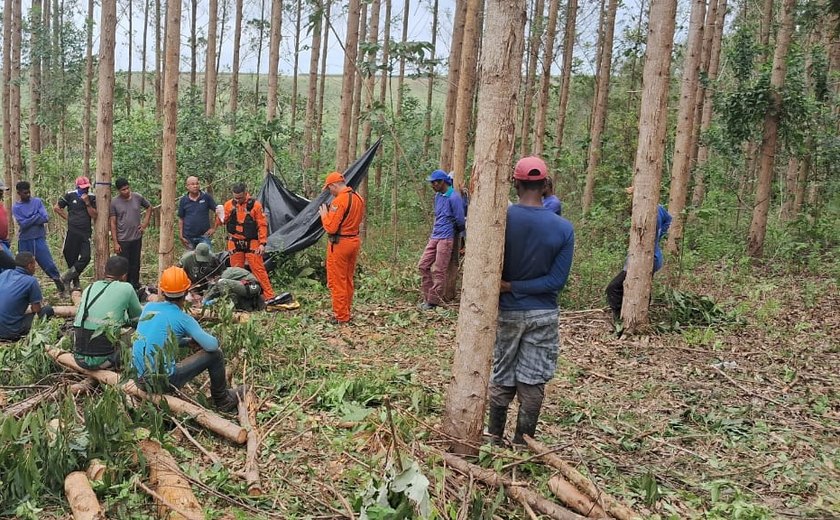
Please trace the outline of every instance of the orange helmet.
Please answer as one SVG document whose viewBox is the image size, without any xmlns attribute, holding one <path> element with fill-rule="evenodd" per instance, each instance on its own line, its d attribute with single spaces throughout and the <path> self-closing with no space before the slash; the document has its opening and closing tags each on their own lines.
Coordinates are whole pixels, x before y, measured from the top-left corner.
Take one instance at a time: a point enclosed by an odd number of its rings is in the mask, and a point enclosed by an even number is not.
<svg viewBox="0 0 840 520">
<path fill-rule="evenodd" d="M 185 270 L 176 266 L 171 266 L 163 271 L 160 278 L 160 290 L 167 296 L 173 298 L 178 298 L 184 295 L 190 289 L 191 282 Z"/>
</svg>

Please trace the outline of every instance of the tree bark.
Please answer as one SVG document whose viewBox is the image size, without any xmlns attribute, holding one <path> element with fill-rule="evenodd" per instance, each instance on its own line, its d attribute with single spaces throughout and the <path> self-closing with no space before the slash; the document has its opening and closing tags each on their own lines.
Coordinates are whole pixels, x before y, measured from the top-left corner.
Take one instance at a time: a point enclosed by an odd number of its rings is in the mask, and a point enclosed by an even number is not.
<svg viewBox="0 0 840 520">
<path fill-rule="evenodd" d="M 217 75 L 215 66 L 216 60 L 216 48 L 218 17 L 218 0 L 209 0 L 209 13 L 206 56 L 205 67 L 205 115 L 209 118 L 215 117 L 215 110 L 217 87 Z"/>
<path fill-rule="evenodd" d="M 246 460 L 244 468 L 245 481 L 247 486 L 247 491 L 249 496 L 258 496 L 262 495 L 262 489 L 260 478 L 259 464 L 257 460 L 260 444 L 256 418 L 256 409 L 257 405 L 250 389 L 240 400 L 238 404 L 238 416 L 241 426 L 247 431 L 246 452 Z"/>
<path fill-rule="evenodd" d="M 231 132 L 235 131 L 236 125 L 236 117 L 238 105 L 239 87 L 240 49 L 242 29 L 243 9 L 243 0 L 235 0 L 235 12 L 234 35 L 232 65 L 229 108 L 231 124 Z"/>
<path fill-rule="evenodd" d="M 197 83 L 197 16 L 198 0 L 190 0 L 190 85 L 191 89 L 195 88 Z M 167 34 L 167 46 L 171 41 Z M 171 29 L 171 25 L 167 25 L 167 29 Z M 167 4 L 167 14 L 169 11 L 168 2 Z M 179 24 L 179 35 L 180 33 L 180 22 Z"/>
<path fill-rule="evenodd" d="M 797 0 L 784 0 L 780 17 L 780 26 L 777 36 L 770 81 L 769 104 L 764 120 L 763 135 L 760 152 L 760 161 L 752 219 L 747 244 L 747 254 L 754 258 L 762 257 L 770 202 L 772 180 L 778 134 L 778 129 L 782 107 L 781 92 L 784 86 L 787 65 L 786 60 L 794 27 L 794 13 Z"/>
<path fill-rule="evenodd" d="M 158 517 L 173 520 L 193 520 L 205 517 L 202 508 L 192 491 L 189 482 L 182 474 L 176 461 L 169 452 L 162 447 L 158 441 L 151 439 L 146 439 L 139 442 L 139 446 L 142 452 L 149 470 L 149 482 L 158 495 Z M 170 4 L 178 2 L 168 1 L 167 11 L 171 10 Z"/>
<path fill-rule="evenodd" d="M 29 106 L 30 110 L 29 119 L 29 145 L 30 149 L 29 164 L 29 179 L 35 179 L 37 158 L 41 151 L 40 125 L 38 121 L 40 106 L 41 78 L 41 51 L 39 39 L 42 35 L 41 30 L 42 4 L 41 0 L 33 0 L 31 5 L 29 21 L 30 25 L 30 97 Z"/>
<path fill-rule="evenodd" d="M 64 489 L 74 520 L 98 520 L 104 518 L 104 514 L 88 479 L 85 473 L 81 471 L 76 471 L 67 475 L 64 481 Z"/>
<path fill-rule="evenodd" d="M 257 58 L 255 80 L 254 101 L 253 112 L 256 113 L 259 107 L 260 95 L 259 97 L 260 89 L 260 79 L 261 63 L 263 51 L 264 32 L 265 10 L 265 0 L 261 0 L 260 13 L 260 21 L 256 60 Z"/>
<path fill-rule="evenodd" d="M 310 57 L 305 121 L 303 138 L 304 146 L 304 151 L 302 159 L 303 173 L 303 190 L 307 197 L 310 193 L 308 179 L 310 171 L 313 165 L 313 157 L 316 153 L 313 135 L 316 128 L 316 115 L 318 88 L 318 71 L 321 48 L 321 32 L 323 13 L 320 6 L 316 6 L 312 28 L 312 37 L 310 49 Z"/>
<path fill-rule="evenodd" d="M 635 163 L 633 200 L 627 269 L 621 315 L 627 331 L 633 333 L 648 324 L 654 256 L 654 248 L 661 177 L 666 141 L 668 97 L 671 59 L 675 26 L 676 0 L 652 0 L 650 7 L 649 26 L 643 75 L 644 90 L 642 97 L 639 124 L 639 138 Z"/>
<path fill-rule="evenodd" d="M 276 118 L 277 102 L 278 75 L 281 35 L 282 13 L 282 0 L 272 0 L 271 18 L 270 25 L 271 29 L 269 45 L 268 80 L 268 88 L 266 118 L 266 122 L 270 123 Z M 263 172 L 266 173 L 274 170 L 274 155 L 273 148 L 269 140 L 266 144 L 266 150 L 264 159 Z"/>
<path fill-rule="evenodd" d="M 149 18 L 151 6 L 150 5 L 150 0 L 144 0 L 144 15 L 142 40 L 141 67 L 140 101 L 141 112 L 145 107 L 146 81 L 148 61 L 147 59 L 148 55 L 148 40 Z"/>
<path fill-rule="evenodd" d="M 177 112 L 180 54 L 181 1 L 168 1 L 167 6 L 167 33 L 163 117 L 163 133 L 161 187 L 159 257 L 158 275 L 174 263 L 174 226 L 177 173 L 176 151 L 177 141 Z"/>
<path fill-rule="evenodd" d="M 426 109 L 424 121 L 424 131 L 423 156 L 428 158 L 431 145 L 432 123 L 432 115 L 433 111 L 432 104 L 435 79 L 435 67 L 433 63 L 429 66 L 428 79 L 428 83 L 426 103 Z M 439 6 L 439 0 L 433 0 L 432 15 L 431 54 L 432 61 L 436 58 Z"/>
<path fill-rule="evenodd" d="M 453 158 L 455 130 L 460 72 L 461 68 L 461 57 L 466 23 L 467 5 L 471 0 L 456 0 L 456 4 L 454 16 L 447 76 L 447 93 L 444 112 L 440 162 L 440 168 L 447 171 L 451 171 Z"/>
<path fill-rule="evenodd" d="M 528 61 L 524 89 L 522 109 L 522 124 L 520 138 L 520 155 L 524 156 L 531 154 L 530 140 L 531 132 L 531 121 L 533 109 L 533 95 L 536 78 L 537 61 L 541 41 L 544 13 L 544 0 L 535 0 L 533 13 L 530 22 L 530 37 L 528 47 Z"/>
<path fill-rule="evenodd" d="M 291 100 L 290 115 L 290 135 L 294 136 L 295 132 L 297 115 L 298 93 L 298 83 L 299 61 L 301 34 L 301 22 L 302 4 L 301 0 L 297 0 L 296 7 L 293 67 Z M 298 139 L 292 138 L 291 145 L 293 150 L 297 148 Z"/>
<path fill-rule="evenodd" d="M 378 31 L 380 18 L 381 0 L 372 0 L 368 33 L 368 40 L 369 48 L 364 72 L 365 76 L 365 85 L 364 89 L 365 99 L 365 121 L 363 125 L 362 140 L 362 147 L 365 151 L 370 146 L 372 129 L 371 118 L 373 107 L 373 101 L 375 93 L 376 47 L 379 35 Z M 367 188 L 367 178 L 366 176 L 364 182 Z"/>
<path fill-rule="evenodd" d="M 95 192 L 98 206 L 103 210 L 103 218 L 97 218 L 94 222 L 96 237 L 94 267 L 96 280 L 104 278 L 105 272 L 105 264 L 110 255 L 109 220 L 106 216 L 106 210 L 110 207 L 113 153 L 113 104 L 115 77 L 114 72 L 115 33 L 116 29 L 116 0 L 103 0 L 101 6 L 99 60 L 96 148 L 97 155 Z"/>
<path fill-rule="evenodd" d="M 128 48 L 128 58 L 126 80 L 126 115 L 130 116 L 131 110 L 131 96 L 132 74 L 133 46 L 133 0 L 128 0 L 127 10 L 128 26 L 127 32 Z"/>
<path fill-rule="evenodd" d="M 351 122 L 351 128 L 349 138 L 349 161 L 354 160 L 358 153 L 359 126 L 361 115 L 361 107 L 363 82 L 362 71 L 356 65 L 354 76 L 353 99 Z M 366 41 L 367 37 L 367 2 L 362 2 L 360 10 L 358 41 L 361 43 Z M 366 178 L 361 181 L 359 192 L 361 196 L 368 201 L 367 186 Z M 364 241 L 365 233 L 365 219 L 363 215 L 362 225 L 360 229 L 360 236 Z"/>
<path fill-rule="evenodd" d="M 551 69 L 554 59 L 554 47 L 559 7 L 559 0 L 551 0 L 549 6 L 549 10 L 546 28 L 546 36 L 544 52 L 543 67 L 541 73 L 537 102 L 537 108 L 535 118 L 534 145 L 534 155 L 543 156 L 549 98 L 550 100 L 550 95 L 549 91 L 551 79 Z"/>
<path fill-rule="evenodd" d="M 11 70 L 11 54 L 12 30 L 3 30 L 3 75 L 2 104 L 3 132 L 3 156 L 5 183 L 10 189 L 14 188 L 11 165 L 11 146 L 10 133 L 11 120 L 10 116 L 11 96 L 11 86 L 10 82 Z M 14 0 L 5 0 L 3 12 L 3 27 L 10 28 L 12 24 L 13 4 Z M 13 197 L 4 197 L 8 216 L 12 214 Z M 14 218 L 9 218 L 9 237 L 13 235 Z"/>
<path fill-rule="evenodd" d="M 401 52 L 399 62 L 398 82 L 397 95 L 397 100 L 395 110 L 396 116 L 399 121 L 402 111 L 403 92 L 405 77 L 405 54 Z M 410 0 L 405 0 L 404 5 L 402 21 L 402 31 L 401 42 L 404 46 L 408 40 L 408 29 L 410 6 Z"/>
<path fill-rule="evenodd" d="M 23 169 L 21 151 L 21 94 L 20 90 L 21 80 L 20 72 L 21 64 L 21 2 L 13 2 L 12 23 L 10 28 L 12 33 L 11 50 L 10 95 L 10 126 L 9 130 L 10 142 L 10 165 L 12 178 L 11 189 L 19 179 L 20 180 Z"/>
<path fill-rule="evenodd" d="M 524 43 L 525 1 L 488 0 L 485 37 L 479 74 L 478 106 L 472 186 L 473 192 L 467 234 L 472 237 L 467 243 L 462 294 L 452 374 L 447 393 L 443 430 L 450 436 L 464 442 L 454 442 L 453 450 L 463 453 L 475 453 L 481 437 L 498 309 L 498 298 L 502 266 L 505 228 L 512 154 L 514 146 L 516 111 Z"/>
<path fill-rule="evenodd" d="M 609 0 L 607 7 L 603 33 L 602 52 L 599 57 L 600 64 L 597 76 L 596 96 L 594 100 L 592 122 L 587 158 L 586 179 L 582 202 L 582 213 L 587 214 L 591 207 L 594 196 L 595 182 L 600 161 L 602 146 L 601 139 L 605 127 L 607 106 L 609 91 L 613 40 L 617 7 L 617 0 Z"/>
<path fill-rule="evenodd" d="M 336 169 L 343 172 L 349 164 L 349 151 L 350 134 L 352 123 L 352 109 L 354 93 L 356 63 L 358 47 L 358 33 L 360 13 L 360 0 L 349 0 L 347 23 L 347 35 L 345 41 L 345 47 L 339 119 L 338 123 L 339 131 L 336 143 Z"/>
<path fill-rule="evenodd" d="M 94 0 L 88 0 L 86 39 L 86 52 L 84 94 L 84 107 L 82 124 L 83 126 L 83 175 L 90 178 L 91 146 L 92 104 L 93 92 L 92 94 L 93 82 L 93 53 L 92 48 L 93 32 Z"/>
<path fill-rule="evenodd" d="M 582 493 L 573 485 L 560 476 L 555 475 L 549 479 L 548 486 L 552 493 L 556 496 L 568 507 L 586 517 L 591 518 L 607 518 L 606 514 L 600 506 L 587 496 Z"/>
<path fill-rule="evenodd" d="M 160 120 L 162 113 L 162 102 L 163 98 L 162 93 L 163 78 L 162 57 L 162 46 L 165 36 L 161 30 L 161 2 L 164 0 L 155 0 L 155 86 L 155 109 L 156 119 Z"/>
<path fill-rule="evenodd" d="M 329 43 L 331 0 L 324 0 L 325 7 L 323 36 L 320 75 L 320 83 L 316 113 L 315 142 L 316 159 L 315 166 L 316 171 L 320 169 L 322 156 L 321 151 L 321 144 L 323 132 L 323 117 L 324 99 L 326 83 L 326 68 Z"/>
<path fill-rule="evenodd" d="M 706 0 L 692 0 L 688 38 L 684 63 L 676 134 L 671 172 L 668 207 L 673 219 L 669 232 L 666 248 L 672 255 L 677 253 L 683 234 L 683 212 L 686 203 L 693 130 L 699 72 L 701 63 Z"/>
<path fill-rule="evenodd" d="M 471 120 L 472 120 L 479 44 L 479 16 L 482 0 L 467 0 L 463 41 L 456 108 L 454 141 L 452 163 L 452 170 L 455 190 L 459 190 L 464 186 L 469 149 Z"/>
<path fill-rule="evenodd" d="M 706 87 L 708 83 L 708 75 L 712 53 L 713 39 L 716 33 L 717 13 L 718 12 L 719 0 L 709 0 L 709 5 L 707 9 L 704 27 L 702 50 L 700 62 L 700 74 L 706 76 L 707 81 L 702 82 L 698 81 L 696 97 L 695 113 L 693 118 L 694 126 L 691 137 L 691 155 L 689 159 L 689 176 L 694 169 L 697 163 L 697 159 L 699 146 L 700 128 L 701 128 L 705 98 Z"/>
</svg>

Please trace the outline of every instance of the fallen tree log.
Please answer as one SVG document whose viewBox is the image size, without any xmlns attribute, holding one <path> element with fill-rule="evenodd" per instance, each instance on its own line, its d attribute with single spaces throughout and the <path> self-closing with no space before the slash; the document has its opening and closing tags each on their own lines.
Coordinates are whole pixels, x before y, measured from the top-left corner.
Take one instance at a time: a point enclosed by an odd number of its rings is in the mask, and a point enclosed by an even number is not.
<svg viewBox="0 0 840 520">
<path fill-rule="evenodd" d="M 32 395 L 16 403 L 10 405 L 3 409 L 4 414 L 18 418 L 24 415 L 59 392 L 63 385 L 62 383 Z M 95 381 L 89 377 L 83 380 L 69 385 L 70 391 L 75 394 L 84 393 L 89 391 L 93 388 Z"/>
<path fill-rule="evenodd" d="M 177 463 L 170 453 L 161 446 L 157 441 L 146 439 L 140 441 L 139 445 L 148 465 L 149 471 L 149 481 L 157 496 L 155 498 L 158 503 L 158 518 L 173 520 L 197 520 L 205 518 L 202 508 L 191 489 L 188 480 L 183 477 Z"/>
<path fill-rule="evenodd" d="M 85 473 L 87 477 L 90 481 L 95 481 L 100 480 L 104 477 L 107 467 L 100 459 L 92 459 L 89 463 L 88 467 Z"/>
<path fill-rule="evenodd" d="M 64 482 L 64 490 L 74 518 L 76 520 L 97 520 L 104 519 L 105 516 L 94 492 L 84 472 L 76 471 L 67 475 Z"/>
<path fill-rule="evenodd" d="M 487 484 L 497 488 L 503 488 L 510 497 L 522 504 L 526 504 L 535 510 L 556 520 L 584 520 L 584 517 L 557 504 L 524 487 L 516 485 L 510 480 L 489 469 L 485 469 L 470 463 L 456 455 L 448 453 L 442 453 L 443 458 L 448 465 Z"/>
<path fill-rule="evenodd" d="M 121 383 L 119 373 L 107 370 L 87 370 L 78 366 L 71 353 L 59 349 L 49 348 L 46 353 L 58 363 L 65 367 L 93 378 L 102 383 L 118 387 L 127 394 L 143 399 L 149 400 L 156 404 L 165 401 L 170 409 L 178 413 L 182 413 L 191 417 L 204 427 L 237 444 L 245 444 L 247 437 L 247 433 L 245 429 L 213 412 L 202 407 L 170 395 L 150 394 L 142 390 L 131 380 Z"/>
<path fill-rule="evenodd" d="M 76 304 L 71 306 L 53 306 L 52 308 L 55 316 L 66 318 L 74 318 L 77 312 L 77 308 Z M 201 307 L 191 307 L 188 311 L 190 315 L 191 315 L 197 319 L 212 320 L 218 321 L 220 319 L 212 312 L 203 312 Z M 241 312 L 234 312 L 231 319 L 235 323 L 246 323 L 249 321 L 250 317 L 249 313 Z"/>
<path fill-rule="evenodd" d="M 244 474 L 249 496 L 260 496 L 262 492 L 259 469 L 259 465 L 257 459 L 259 444 L 259 438 L 256 419 L 255 403 L 252 392 L 249 389 L 240 399 L 238 406 L 238 414 L 240 425 L 247 430 L 247 438 L 246 461 L 244 467 Z"/>
<path fill-rule="evenodd" d="M 571 509 L 589 518 L 607 518 L 606 512 L 596 503 L 590 498 L 577 489 L 574 485 L 570 483 L 559 475 L 555 475 L 549 479 L 548 486 L 552 493 L 556 496 L 567 506 Z"/>
<path fill-rule="evenodd" d="M 559 470 L 564 477 L 601 506 L 605 512 L 619 520 L 632 520 L 642 516 L 631 509 L 605 492 L 599 489 L 586 477 L 569 464 L 553 453 L 549 453 L 551 450 L 543 444 L 525 435 L 525 440 L 531 450 L 549 465 Z"/>
</svg>

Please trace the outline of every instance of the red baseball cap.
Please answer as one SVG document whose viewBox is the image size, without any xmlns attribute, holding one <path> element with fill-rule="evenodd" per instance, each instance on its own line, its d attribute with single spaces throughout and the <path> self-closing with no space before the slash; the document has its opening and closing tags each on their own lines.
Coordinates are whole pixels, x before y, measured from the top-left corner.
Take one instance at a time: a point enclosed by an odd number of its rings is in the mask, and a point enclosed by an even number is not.
<svg viewBox="0 0 840 520">
<path fill-rule="evenodd" d="M 542 180 L 547 177 L 547 167 L 544 161 L 538 157 L 534 156 L 528 156 L 520 159 L 515 166 L 514 179 L 526 181 L 533 181 Z"/>
<path fill-rule="evenodd" d="M 75 179 L 75 183 L 76 187 L 81 188 L 88 188 L 92 185 L 88 177 L 84 176 L 80 176 Z"/>
<path fill-rule="evenodd" d="M 335 171 L 328 174 L 324 184 L 323 189 L 325 189 L 331 184 L 338 182 L 344 182 L 345 180 L 344 176 L 340 172 Z"/>
</svg>

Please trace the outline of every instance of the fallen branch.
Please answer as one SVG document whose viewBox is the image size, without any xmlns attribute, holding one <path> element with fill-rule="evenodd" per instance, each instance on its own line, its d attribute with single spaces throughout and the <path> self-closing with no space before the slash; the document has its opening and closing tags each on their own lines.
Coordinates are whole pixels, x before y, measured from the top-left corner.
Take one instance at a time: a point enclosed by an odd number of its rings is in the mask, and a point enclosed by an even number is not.
<svg viewBox="0 0 840 520">
<path fill-rule="evenodd" d="M 101 383 L 115 386 L 130 395 L 151 401 L 157 405 L 164 400 L 172 411 L 185 414 L 193 418 L 204 427 L 237 444 L 242 444 L 246 442 L 247 434 L 246 430 L 240 426 L 202 407 L 170 395 L 149 394 L 142 390 L 131 380 L 121 383 L 119 373 L 107 370 L 87 370 L 78 366 L 71 353 L 59 349 L 49 348 L 46 353 L 58 363 L 65 367 L 93 378 Z"/>
<path fill-rule="evenodd" d="M 19 402 L 13 404 L 4 409 L 4 413 L 7 415 L 18 418 L 24 415 L 31 410 L 50 398 L 58 392 L 59 387 L 57 386 L 47 390 L 34 394 Z"/>
<path fill-rule="evenodd" d="M 53 306 L 52 308 L 55 316 L 67 318 L 72 318 L 76 316 L 78 307 L 75 305 L 70 306 Z M 215 314 L 208 312 L 203 312 L 201 307 L 191 307 L 188 311 L 192 316 L 198 319 L 213 320 L 218 320 L 219 318 Z M 250 317 L 249 313 L 241 312 L 234 312 L 231 317 L 232 321 L 235 323 L 246 323 L 249 321 Z"/>
<path fill-rule="evenodd" d="M 718 368 L 714 366 L 710 367 L 721 375 L 729 382 L 733 385 L 747 394 L 767 401 L 781 407 L 785 407 L 784 404 L 772 398 L 768 397 L 756 392 L 749 389 L 745 387 L 739 383 L 727 374 Z"/>
<path fill-rule="evenodd" d="M 528 504 L 531 508 L 556 520 L 580 520 L 585 518 L 549 500 L 526 488 L 513 484 L 511 480 L 500 475 L 494 471 L 474 465 L 453 454 L 447 453 L 442 453 L 443 458 L 448 465 L 467 475 L 470 475 L 487 484 L 497 488 L 503 488 L 506 493 L 521 504 Z"/>
<path fill-rule="evenodd" d="M 147 488 L 140 482 L 137 483 L 153 496 L 158 503 L 158 517 L 170 520 L 195 520 L 204 519 L 202 508 L 192 491 L 187 480 L 183 478 L 175 460 L 170 453 L 161 446 L 157 441 L 146 439 L 139 442 L 140 449 L 143 453 L 149 468 L 149 481 L 154 490 Z"/>
<path fill-rule="evenodd" d="M 582 493 L 573 485 L 559 475 L 555 475 L 549 479 L 548 486 L 552 493 L 571 509 L 589 518 L 604 518 L 608 516 L 603 509 L 589 497 Z"/>
<path fill-rule="evenodd" d="M 214 464 L 222 464 L 221 460 L 218 455 L 209 451 L 200 444 L 189 432 L 177 419 L 171 418 L 176 427 L 184 436 L 190 442 L 206 457 Z"/>
<path fill-rule="evenodd" d="M 598 488 L 586 477 L 580 473 L 576 469 L 556 455 L 550 453 L 549 448 L 528 436 L 523 437 L 531 450 L 540 455 L 547 464 L 559 470 L 566 479 L 597 503 L 610 515 L 619 520 L 630 520 L 642 517 L 631 509 Z"/>
<path fill-rule="evenodd" d="M 244 396 L 241 397 L 238 404 L 238 415 L 241 426 L 247 430 L 247 438 L 246 459 L 244 469 L 244 474 L 249 496 L 260 496 L 262 492 L 260 480 L 259 465 L 257 461 L 259 442 L 259 435 L 257 427 L 255 404 L 251 390 L 247 390 Z"/>
<path fill-rule="evenodd" d="M 104 519 L 105 517 L 95 494 L 84 472 L 76 471 L 67 475 L 64 482 L 64 487 L 66 496 L 75 520 L 97 520 Z"/>
</svg>

